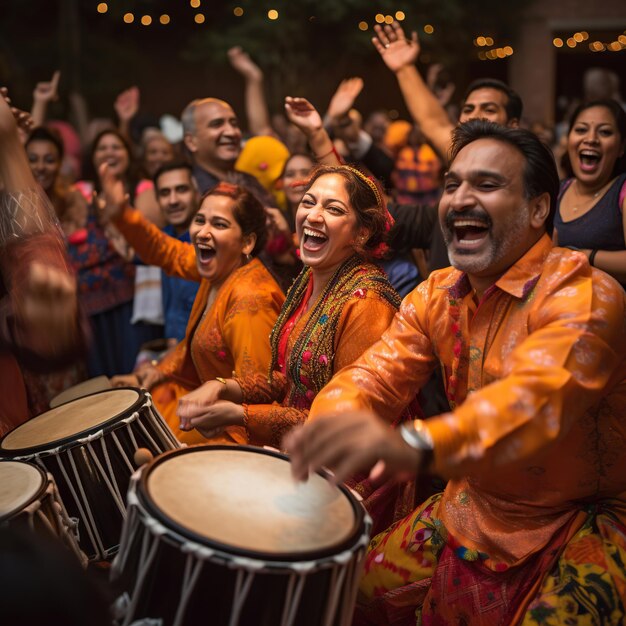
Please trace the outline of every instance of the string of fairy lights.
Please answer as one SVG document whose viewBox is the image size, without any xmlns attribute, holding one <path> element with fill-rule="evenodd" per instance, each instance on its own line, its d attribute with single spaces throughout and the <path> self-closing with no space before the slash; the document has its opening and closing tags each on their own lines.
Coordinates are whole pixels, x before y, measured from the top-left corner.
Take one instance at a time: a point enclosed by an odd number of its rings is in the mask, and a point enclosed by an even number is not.
<svg viewBox="0 0 626 626">
<path fill-rule="evenodd" d="M 493 37 L 480 35 L 473 39 L 474 46 L 481 49 L 476 53 L 478 59 L 482 61 L 495 61 L 507 58 L 514 54 L 514 49 L 511 45 L 496 46 Z M 171 24 L 171 17 L 166 13 L 155 15 L 146 14 L 138 15 L 131 12 L 127 12 L 122 15 L 122 19 L 125 24 L 140 24 L 147 27 L 157 23 L 165 26 Z M 588 49 L 594 53 L 609 52 L 618 52 L 626 50 L 626 31 L 622 31 L 611 41 L 602 41 L 596 40 L 588 43 Z M 590 36 L 587 30 L 574 33 L 569 37 L 556 37 L 551 41 L 555 48 L 568 48 L 573 49 L 589 40 Z M 373 18 L 373 22 L 380 25 L 403 21 L 407 17 L 403 11 L 397 11 L 393 14 L 376 13 Z M 192 18 L 196 24 L 201 25 L 206 22 L 206 17 L 202 10 L 202 0 L 189 0 L 190 7 L 195 10 Z M 278 9 L 269 9 L 266 14 L 268 20 L 274 21 L 279 20 L 280 16 Z M 96 7 L 97 13 L 106 14 L 109 10 L 108 2 L 99 2 Z M 436 27 L 431 24 L 425 24 L 422 29 L 425 35 L 434 35 Z M 244 16 L 245 12 L 241 6 L 235 6 L 232 11 L 234 16 L 240 18 Z M 358 29 L 362 31 L 368 31 L 371 25 L 368 21 L 363 20 L 358 23 Z"/>
</svg>

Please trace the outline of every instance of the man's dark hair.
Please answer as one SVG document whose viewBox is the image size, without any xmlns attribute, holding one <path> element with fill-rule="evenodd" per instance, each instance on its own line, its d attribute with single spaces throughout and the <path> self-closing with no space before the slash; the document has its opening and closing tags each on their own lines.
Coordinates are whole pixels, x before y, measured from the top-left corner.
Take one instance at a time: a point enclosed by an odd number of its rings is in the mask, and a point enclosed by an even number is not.
<svg viewBox="0 0 626 626">
<path fill-rule="evenodd" d="M 153 181 L 155 188 L 158 188 L 157 182 L 160 177 L 164 174 L 171 171 L 184 169 L 188 171 L 191 180 L 192 177 L 192 166 L 188 162 L 184 161 L 172 161 L 163 164 L 158 168 L 153 177 Z"/>
<path fill-rule="evenodd" d="M 515 91 L 502 81 L 491 78 L 482 78 L 474 81 L 469 85 L 464 95 L 463 102 L 465 102 L 471 93 L 479 89 L 488 88 L 499 90 L 507 96 L 507 101 L 505 105 L 508 120 L 515 119 L 520 120 L 523 112 L 523 103 L 521 98 Z"/>
<path fill-rule="evenodd" d="M 532 132 L 522 129 L 505 127 L 486 120 L 475 119 L 460 125 L 454 130 L 448 163 L 452 163 L 460 151 L 469 144 L 480 139 L 492 139 L 506 143 L 517 149 L 525 157 L 525 165 L 523 173 L 523 181 L 525 196 L 529 200 L 537 197 L 544 193 L 548 193 L 550 200 L 550 208 L 548 216 L 545 222 L 546 231 L 551 235 L 553 230 L 553 225 L 559 187 L 559 178 L 553 154 L 549 147 L 542 143 Z"/>
</svg>

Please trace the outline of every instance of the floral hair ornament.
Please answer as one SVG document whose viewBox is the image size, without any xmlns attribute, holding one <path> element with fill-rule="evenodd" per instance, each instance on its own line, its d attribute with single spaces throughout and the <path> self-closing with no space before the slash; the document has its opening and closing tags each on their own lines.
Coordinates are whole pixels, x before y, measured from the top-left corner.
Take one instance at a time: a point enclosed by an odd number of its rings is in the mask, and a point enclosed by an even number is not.
<svg viewBox="0 0 626 626">
<path fill-rule="evenodd" d="M 388 210 L 387 206 L 373 177 L 367 175 L 358 169 L 348 165 L 342 165 L 340 168 L 349 170 L 361 180 L 367 184 L 374 194 L 379 208 L 385 213 L 385 232 L 388 233 L 391 229 L 395 222 Z M 370 251 L 371 257 L 378 259 L 382 259 L 390 248 L 386 243 L 382 242 Z"/>
</svg>

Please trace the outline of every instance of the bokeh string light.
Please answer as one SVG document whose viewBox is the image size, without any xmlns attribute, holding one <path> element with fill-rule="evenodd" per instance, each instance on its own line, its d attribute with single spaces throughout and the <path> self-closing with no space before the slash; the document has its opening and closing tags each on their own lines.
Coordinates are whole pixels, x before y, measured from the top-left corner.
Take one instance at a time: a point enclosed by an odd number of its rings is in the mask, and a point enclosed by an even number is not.
<svg viewBox="0 0 626 626">
<path fill-rule="evenodd" d="M 573 51 L 578 49 L 581 44 L 587 43 L 584 49 L 595 53 L 608 52 L 613 53 L 626 50 L 626 31 L 621 32 L 608 41 L 595 40 L 589 42 L 590 36 L 588 31 L 582 30 L 566 35 L 555 36 L 552 40 L 552 44 L 555 48 Z M 473 38 L 473 46 L 480 48 L 489 48 L 477 51 L 478 58 L 483 61 L 504 59 L 514 54 L 514 49 L 511 45 L 496 46 L 494 38 L 487 35 L 480 34 Z M 144 27 L 148 27 L 157 24 L 164 26 L 173 25 L 171 16 L 165 13 L 161 14 L 158 18 L 147 14 L 137 17 L 131 12 L 126 12 L 121 16 L 124 23 L 130 25 L 137 23 Z M 404 11 L 399 10 L 391 14 L 376 13 L 372 19 L 379 25 L 388 25 L 406 20 L 406 15 Z M 108 2 L 99 2 L 95 4 L 96 13 L 103 14 L 111 13 Z M 279 19 L 279 10 L 270 8 L 266 13 L 267 20 L 275 21 Z M 194 12 L 193 19 L 195 23 L 201 25 L 206 22 L 206 16 L 200 12 Z M 364 32 L 370 30 L 370 22 L 361 19 L 356 25 L 360 31 Z M 424 34 L 432 36 L 435 32 L 435 27 L 429 23 L 424 25 L 422 29 Z M 197 11 L 202 8 L 202 0 L 189 0 L 189 7 Z M 233 6 L 232 11 L 234 16 L 240 18 L 244 16 L 244 9 L 240 6 Z M 308 21 L 313 21 L 315 17 L 309 17 Z"/>
</svg>

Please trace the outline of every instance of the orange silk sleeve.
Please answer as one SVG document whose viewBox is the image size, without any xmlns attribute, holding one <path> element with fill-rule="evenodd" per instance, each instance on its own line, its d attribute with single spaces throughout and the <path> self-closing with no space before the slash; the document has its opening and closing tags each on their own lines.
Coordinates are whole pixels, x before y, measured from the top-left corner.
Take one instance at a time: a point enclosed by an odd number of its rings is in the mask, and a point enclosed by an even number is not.
<svg viewBox="0 0 626 626">
<path fill-rule="evenodd" d="M 190 280 L 199 281 L 200 277 L 197 268 L 195 251 L 192 244 L 182 242 L 164 233 L 156 226 L 150 222 L 137 210 L 127 207 L 119 218 L 114 221 L 115 225 L 145 264 L 159 266 L 169 275 Z"/>
<path fill-rule="evenodd" d="M 574 271 L 548 283 L 548 287 L 539 291 L 529 322 L 529 335 L 512 352 L 506 364 L 506 376 L 471 394 L 453 413 L 429 420 L 428 425 L 435 444 L 435 464 L 438 471 L 447 476 L 494 471 L 497 467 L 526 458 L 567 433 L 591 406 L 599 402 L 608 384 L 617 374 L 623 378 L 624 374 L 616 371 L 626 352 L 626 312 L 625 295 L 620 285 L 602 272 L 594 271 L 592 277 L 586 269 L 587 276 Z"/>
</svg>

